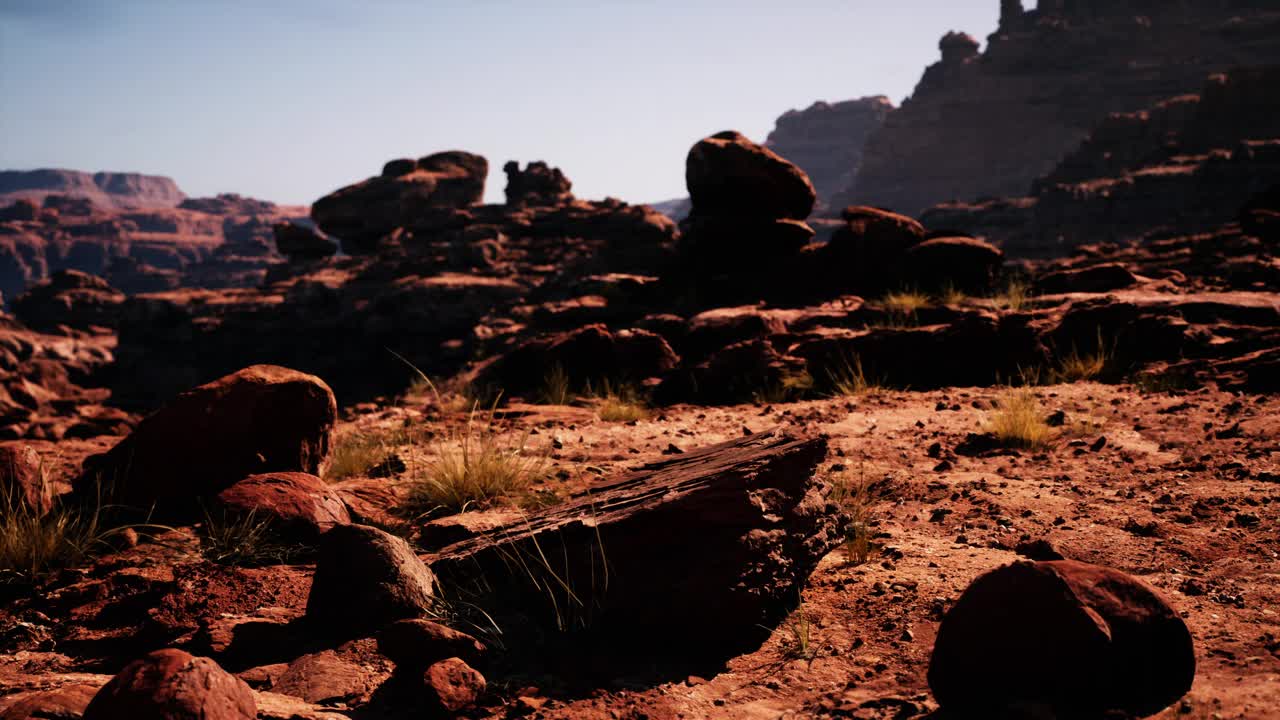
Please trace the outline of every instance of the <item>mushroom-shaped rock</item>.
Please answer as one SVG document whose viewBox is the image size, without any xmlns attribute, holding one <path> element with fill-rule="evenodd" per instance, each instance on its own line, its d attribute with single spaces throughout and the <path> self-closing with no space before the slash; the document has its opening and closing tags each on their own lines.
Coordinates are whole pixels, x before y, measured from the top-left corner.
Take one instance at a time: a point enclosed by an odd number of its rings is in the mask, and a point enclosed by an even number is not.
<svg viewBox="0 0 1280 720">
<path fill-rule="evenodd" d="M 976 579 L 941 621 L 928 673 L 929 686 L 944 709 L 965 713 L 994 713 L 1018 705 L 1048 706 L 1059 717 L 1147 716 L 1173 704 L 1189 690 L 1196 670 L 1191 634 L 1179 616 L 1149 585 L 1114 569 L 1068 560 L 1041 562 L 1018 562 L 992 571 Z"/>
<path fill-rule="evenodd" d="M 706 216 L 733 215 L 804 220 L 812 211 L 816 198 L 814 187 L 806 174 L 796 166 L 767 148 L 752 141 L 735 131 L 724 131 L 699 141 L 689 151 L 686 162 L 686 183 L 692 199 L 694 213 Z"/>
<path fill-rule="evenodd" d="M 254 720 L 257 716 L 257 708 L 253 692 L 243 681 L 225 671 L 209 658 L 197 657 L 176 649 L 166 649 L 153 652 L 129 664 L 97 693 L 84 711 L 83 720 L 241 720 Z"/>
<path fill-rule="evenodd" d="M 320 625 L 323 630 L 336 636 L 351 635 L 375 630 L 397 620 L 422 616 L 431 609 L 435 587 L 434 574 L 416 555 L 405 540 L 372 527 L 352 524 L 333 527 L 320 538 L 316 568 L 306 608 L 306 618 Z"/>
<path fill-rule="evenodd" d="M 279 252 L 294 261 L 301 261 L 321 259 L 334 255 L 339 248 L 335 242 L 306 227 L 288 222 L 279 222 L 272 227 L 276 245 Z"/>
<path fill-rule="evenodd" d="M 316 376 L 273 365 L 255 365 L 188 391 L 140 422 L 131 434 L 106 453 L 85 459 L 84 472 L 75 482 L 76 493 L 93 498 L 99 490 L 111 492 L 111 502 L 137 508 L 157 508 L 160 518 L 192 513 L 204 497 L 209 499 L 249 475 L 270 472 L 302 472 L 318 474 L 328 463 L 337 404 L 330 388 Z"/>
<path fill-rule="evenodd" d="M 349 524 L 351 520 L 347 507 L 339 496 L 321 479 L 311 474 L 296 472 L 283 472 L 252 475 L 217 494 L 217 503 L 226 511 L 241 516 L 253 515 L 270 521 L 275 531 L 285 536 L 303 541 L 311 541 L 334 526 Z"/>
</svg>

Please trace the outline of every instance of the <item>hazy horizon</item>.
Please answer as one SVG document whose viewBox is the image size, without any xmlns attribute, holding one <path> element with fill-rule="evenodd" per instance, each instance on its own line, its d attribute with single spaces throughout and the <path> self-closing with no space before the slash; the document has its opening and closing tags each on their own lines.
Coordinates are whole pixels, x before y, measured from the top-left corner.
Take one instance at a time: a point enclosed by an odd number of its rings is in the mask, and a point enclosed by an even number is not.
<svg viewBox="0 0 1280 720">
<path fill-rule="evenodd" d="M 684 195 L 683 161 L 690 144 L 711 133 L 732 127 L 761 142 L 784 111 L 870 95 L 888 95 L 897 105 L 909 94 L 926 66 L 939 58 L 937 41 L 947 30 L 965 31 L 981 40 L 997 26 L 999 0 L 913 0 L 888 7 L 883 2 L 700 2 L 694 7 L 666 0 L 635 6 L 556 2 L 537 7 L 516 2 L 387 2 L 365 7 L 343 2 L 190 3 L 126 2 L 0 0 L 0 91 L 9 101 L 0 106 L 0 169 L 64 168 L 88 171 L 124 171 L 171 176 L 189 196 L 234 192 L 286 204 L 307 204 L 341 186 L 377 173 L 385 160 L 451 149 L 474 151 L 489 159 L 488 200 L 502 199 L 504 161 L 544 160 L 565 170 L 579 197 L 654 202 Z"/>
</svg>

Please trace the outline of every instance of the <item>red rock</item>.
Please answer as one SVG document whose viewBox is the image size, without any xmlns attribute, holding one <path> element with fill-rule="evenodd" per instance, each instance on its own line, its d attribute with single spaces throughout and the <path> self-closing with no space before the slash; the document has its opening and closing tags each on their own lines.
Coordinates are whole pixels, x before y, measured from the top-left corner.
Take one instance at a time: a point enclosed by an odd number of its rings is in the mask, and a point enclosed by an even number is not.
<svg viewBox="0 0 1280 720">
<path fill-rule="evenodd" d="M 1081 293 L 1100 293 L 1130 287 L 1138 283 L 1138 279 L 1128 268 L 1118 263 L 1102 263 L 1084 268 L 1058 271 L 1046 274 L 1037 279 L 1035 285 L 1038 294 Z"/>
<path fill-rule="evenodd" d="M 824 205 L 830 201 L 833 195 L 849 186 L 861 165 L 863 148 L 869 135 L 879 127 L 894 108 L 893 103 L 883 95 L 834 103 L 816 102 L 803 111 L 791 110 L 779 117 L 766 142 L 767 147 L 801 168 L 813 183 L 820 204 Z"/>
<path fill-rule="evenodd" d="M 416 555 L 406 541 L 375 528 L 359 525 L 339 525 L 321 535 L 315 572 L 307 603 L 306 619 L 318 625 L 323 632 L 335 635 L 350 635 L 375 630 L 397 620 L 422 616 L 431 609 L 435 590 L 435 576 Z"/>
<path fill-rule="evenodd" d="M 486 690 L 486 682 L 483 676 L 459 658 L 449 658 L 432 664 L 423 674 L 424 689 L 429 703 L 439 709 L 449 713 L 455 713 L 473 706 Z"/>
<path fill-rule="evenodd" d="M 989 290 L 992 286 L 1004 259 L 1004 253 L 986 241 L 967 237 L 941 237 L 926 240 L 907 249 L 898 276 L 904 286 L 927 290 L 939 290 L 948 287 L 975 293 Z"/>
<path fill-rule="evenodd" d="M 558 206 L 572 201 L 571 183 L 559 168 L 553 168 L 541 161 L 530 162 L 523 171 L 514 160 L 504 164 L 503 170 L 507 177 L 507 184 L 505 190 L 506 201 L 509 206 Z"/>
<path fill-rule="evenodd" d="M 287 222 L 274 224 L 273 229 L 276 246 L 280 253 L 294 261 L 303 261 L 321 259 L 334 255 L 338 251 L 337 243 L 320 235 L 309 228 Z"/>
<path fill-rule="evenodd" d="M 193 656 L 180 650 L 166 649 L 153 652 L 128 665 L 99 691 L 85 710 L 82 720 L 245 720 L 256 720 L 257 707 L 252 690 L 242 681 L 222 669 L 211 659 Z"/>
<path fill-rule="evenodd" d="M 93 327 L 113 328 L 118 326 L 120 310 L 126 295 L 112 287 L 102 278 L 74 270 L 62 270 L 55 273 L 47 280 L 32 287 L 14 301 L 14 313 L 27 326 L 37 330 L 53 330 L 61 325 L 81 329 Z"/>
<path fill-rule="evenodd" d="M 53 494 L 51 485 L 46 478 L 43 463 L 38 453 L 28 445 L 13 443 L 0 444 L 0 512 L 21 508 L 44 516 L 53 506 Z"/>
<path fill-rule="evenodd" d="M 332 649 L 300 656 L 289 664 L 272 685 L 272 692 L 297 697 L 313 704 L 328 704 L 361 698 L 371 690 L 371 675 L 364 667 L 340 656 Z"/>
<path fill-rule="evenodd" d="M 140 422 L 135 430 L 107 453 L 87 458 L 82 475 L 75 482 L 76 491 L 94 496 L 99 482 L 111 490 L 113 502 L 137 508 L 155 507 L 166 515 L 190 513 L 200 498 L 210 498 L 251 474 L 294 471 L 317 474 L 327 466 L 337 406 L 332 392 L 320 378 L 277 366 L 255 365 L 186 392 Z"/>
<path fill-rule="evenodd" d="M 982 575 L 971 584 L 941 622 L 927 677 L 935 697 L 946 710 L 992 713 L 1017 706 L 1046 706 L 1059 716 L 1099 717 L 1111 713 L 1137 717 L 1153 714 L 1174 703 L 1190 689 L 1195 673 L 1195 657 L 1191 635 L 1176 611 L 1150 586 L 1117 570 L 1068 560 L 1044 562 L 1018 562 Z"/>
<path fill-rule="evenodd" d="M 0 720 L 56 720 L 81 718 L 86 708 L 99 689 L 97 686 L 77 685 L 68 685 L 57 689 L 35 693 L 17 701 L 0 714 Z"/>
<path fill-rule="evenodd" d="M 322 480 L 314 475 L 298 472 L 279 472 L 249 476 L 217 494 L 217 503 L 226 510 L 241 515 L 252 513 L 259 519 L 269 519 L 277 532 L 304 541 L 313 540 L 333 526 L 349 524 L 351 520 L 347 507 L 339 496 Z"/>
<path fill-rule="evenodd" d="M 472 636 L 429 620 L 421 619 L 405 619 L 391 624 L 378 635 L 378 651 L 402 668 L 425 668 L 439 661 L 452 657 L 459 657 L 473 664 L 485 654 L 487 647 Z"/>
<path fill-rule="evenodd" d="M 751 216 L 774 219 L 804 220 L 812 211 L 816 195 L 812 184 L 804 172 L 772 151 L 751 141 L 736 131 L 725 131 L 703 139 L 692 147 L 686 161 L 686 180 L 692 201 L 694 213 L 706 216 Z"/>
</svg>

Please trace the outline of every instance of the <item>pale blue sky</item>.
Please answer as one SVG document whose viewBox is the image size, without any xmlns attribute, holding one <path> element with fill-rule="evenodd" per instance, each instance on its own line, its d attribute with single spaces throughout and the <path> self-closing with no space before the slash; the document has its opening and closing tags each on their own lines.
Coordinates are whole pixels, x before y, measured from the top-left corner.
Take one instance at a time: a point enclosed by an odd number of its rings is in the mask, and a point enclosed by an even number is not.
<svg viewBox="0 0 1280 720">
<path fill-rule="evenodd" d="M 285 203 L 308 203 L 339 186 L 376 174 L 386 159 L 457 148 L 484 154 L 492 164 L 487 197 L 501 199 L 503 161 L 543 159 L 565 170 L 580 197 L 654 201 L 683 195 L 683 161 L 690 144 L 708 134 L 731 127 L 762 141 L 783 111 L 825 101 L 885 93 L 897 103 L 910 93 L 925 66 L 938 58 L 937 41 L 947 30 L 963 30 L 984 41 L 997 22 L 999 0 L 656 0 L 644 2 L 545 0 L 309 0 L 301 3 L 283 0 L 0 0 L 0 168 L 58 167 L 168 174 L 190 195 L 231 191 Z"/>
</svg>

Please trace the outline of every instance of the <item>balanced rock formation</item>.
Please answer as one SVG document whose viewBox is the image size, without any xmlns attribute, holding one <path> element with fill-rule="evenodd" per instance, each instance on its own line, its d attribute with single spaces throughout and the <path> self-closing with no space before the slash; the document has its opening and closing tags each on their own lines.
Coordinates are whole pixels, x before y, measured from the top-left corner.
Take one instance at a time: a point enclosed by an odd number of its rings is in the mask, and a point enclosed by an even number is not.
<svg viewBox="0 0 1280 720">
<path fill-rule="evenodd" d="M 1197 668 L 1191 635 L 1176 611 L 1150 586 L 1117 570 L 1068 560 L 1040 562 L 1019 562 L 990 572 L 976 579 L 947 613 L 939 628 L 928 673 L 930 687 L 943 708 L 968 713 L 994 714 L 1017 707 L 1043 706 L 1059 717 L 1103 717 L 1112 712 L 1129 718 L 1156 714 L 1189 691 Z"/>
<path fill-rule="evenodd" d="M 883 95 L 833 103 L 817 102 L 803 110 L 790 110 L 778 118 L 764 146 L 800 167 L 812 181 L 817 195 L 818 211 L 824 210 L 835 194 L 849 187 L 861 166 L 864 145 L 871 133 L 880 127 L 894 107 L 891 101 Z"/>
<path fill-rule="evenodd" d="M 852 187 L 833 204 L 872 204 L 915 216 L 930 206 L 953 200 L 968 202 L 987 197 L 1025 196 L 1034 180 L 1047 173 L 1111 112 L 1137 112 L 1167 98 L 1197 91 L 1208 75 L 1240 66 L 1262 66 L 1280 61 L 1280 36 L 1273 32 L 1279 13 L 1269 0 L 1158 2 L 1143 0 L 1041 2 L 1035 10 L 1023 10 L 1020 2 L 1002 1 L 1002 22 L 980 55 L 972 38 L 952 32 L 941 42 L 942 60 L 927 69 L 913 93 L 867 140 L 862 165 Z"/>
<path fill-rule="evenodd" d="M 682 270 L 708 292 L 735 295 L 765 293 L 781 274 L 779 263 L 795 262 L 802 248 L 806 246 L 815 233 L 804 221 L 813 209 L 816 198 L 815 188 L 802 170 L 770 150 L 733 131 L 723 131 L 700 141 L 691 148 L 686 161 L 686 180 L 693 208 L 681 225 L 684 235 L 682 242 L 687 261 Z M 774 282 L 765 282 L 766 274 Z"/>
<path fill-rule="evenodd" d="M 75 482 L 77 492 L 92 499 L 101 489 L 115 503 L 143 510 L 154 507 L 169 516 L 193 512 L 200 498 L 211 498 L 249 475 L 272 472 L 299 472 L 317 474 L 327 467 L 337 410 L 333 393 L 321 379 L 279 366 L 256 365 L 187 391 L 139 423 L 135 431 L 106 453 L 86 458 L 83 473 Z"/>
<path fill-rule="evenodd" d="M 461 151 L 448 151 L 427 156 L 416 160 L 395 160 L 387 162 L 382 174 L 340 189 L 318 200 L 312 205 L 311 216 L 324 232 L 340 238 L 347 253 L 370 252 L 377 241 L 398 227 L 415 228 L 435 218 L 440 210 L 449 210 L 467 207 L 481 202 L 489 165 L 484 157 Z"/>
<path fill-rule="evenodd" d="M 252 690 L 243 681 L 227 672 L 209 658 L 197 657 L 176 649 L 165 649 L 152 652 L 128 665 L 100 690 L 84 711 L 83 720 L 119 720 L 126 718 L 133 720 L 256 720 L 257 704 Z"/>
</svg>

